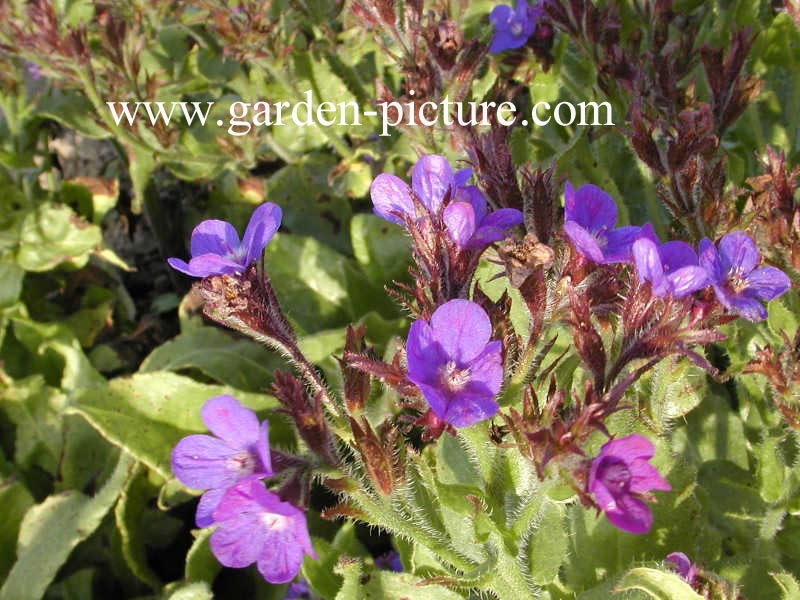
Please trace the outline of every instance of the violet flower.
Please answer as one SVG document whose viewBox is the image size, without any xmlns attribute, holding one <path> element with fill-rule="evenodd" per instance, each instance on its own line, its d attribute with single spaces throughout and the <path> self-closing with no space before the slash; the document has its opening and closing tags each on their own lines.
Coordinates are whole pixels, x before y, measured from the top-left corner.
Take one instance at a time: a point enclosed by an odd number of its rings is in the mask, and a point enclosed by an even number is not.
<svg viewBox="0 0 800 600">
<path fill-rule="evenodd" d="M 671 491 L 670 485 L 648 461 L 654 455 L 654 447 L 648 439 L 638 434 L 632 434 L 623 438 L 611 440 L 602 446 L 600 453 L 592 462 L 588 482 L 588 491 L 593 494 L 598 505 L 605 513 L 610 522 L 619 529 L 636 534 L 648 533 L 652 525 L 653 518 L 648 506 L 639 498 L 651 490 Z"/>
<path fill-rule="evenodd" d="M 486 201 L 481 193 L 474 187 L 470 186 L 475 192 L 465 193 L 466 201 L 457 200 L 452 202 L 444 209 L 443 220 L 450 237 L 460 248 L 473 249 L 484 247 L 494 242 L 503 240 L 506 236 L 506 230 L 522 223 L 524 219 L 523 215 L 519 210 L 507 208 L 489 212 Z"/>
<path fill-rule="evenodd" d="M 243 568 L 255 562 L 260 573 L 269 583 L 278 584 L 289 582 L 296 577 L 302 563 L 304 554 L 317 558 L 311 544 L 304 512 L 291 504 L 283 501 L 274 493 L 267 490 L 260 481 L 249 479 L 235 484 L 226 491 L 213 514 L 213 518 L 217 526 L 210 538 L 210 547 L 215 557 L 226 567 Z"/>
<path fill-rule="evenodd" d="M 500 209 L 489 213 L 486 200 L 478 188 L 466 183 L 472 175 L 471 169 L 463 169 L 453 172 L 446 158 L 436 155 L 427 155 L 419 159 L 412 170 L 412 183 L 410 187 L 402 180 L 394 175 L 383 173 L 375 178 L 370 189 L 375 214 L 386 220 L 404 226 L 407 220 L 419 223 L 438 214 L 445 199 L 449 202 L 443 211 L 442 217 L 449 236 L 459 247 L 469 249 L 480 248 L 505 237 L 505 230 L 523 222 L 523 214 L 515 209 Z M 421 207 L 414 202 L 415 197 Z"/>
<path fill-rule="evenodd" d="M 707 271 L 710 282 L 714 289 L 718 300 L 727 309 L 733 311 L 751 321 L 759 321 L 767 318 L 767 312 L 762 302 L 771 300 L 783 294 L 790 288 L 791 282 L 785 273 L 774 267 L 757 267 L 760 261 L 760 255 L 753 240 L 744 231 L 735 231 L 726 235 L 719 241 L 718 248 L 707 238 L 701 239 L 699 263 Z"/>
<path fill-rule="evenodd" d="M 530 5 L 524 0 L 517 0 L 516 10 L 506 5 L 499 5 L 494 7 L 490 14 L 490 21 L 495 28 L 495 32 L 489 47 L 489 53 L 496 53 L 506 50 L 519 48 L 526 44 L 530 36 L 534 33 L 537 23 L 545 15 L 541 0 Z"/>
<path fill-rule="evenodd" d="M 171 453 L 172 471 L 179 481 L 188 487 L 205 491 L 197 507 L 196 522 L 199 527 L 207 527 L 214 523 L 213 514 L 220 500 L 228 487 L 244 479 L 269 477 L 273 475 L 268 439 L 268 423 L 266 419 L 260 426 L 254 412 L 243 406 L 233 396 L 221 395 L 208 400 L 201 409 L 201 418 L 214 436 L 199 434 L 187 436 L 180 440 Z"/>
<path fill-rule="evenodd" d="M 282 215 L 280 207 L 272 203 L 264 203 L 254 211 L 248 224 L 241 242 L 235 229 L 230 223 L 219 220 L 206 220 L 197 225 L 191 234 L 190 251 L 192 257 L 188 263 L 178 258 L 169 258 L 167 262 L 173 268 L 189 276 L 202 278 L 212 275 L 232 274 L 243 271 L 262 256 L 265 247 L 280 226 Z"/>
<path fill-rule="evenodd" d="M 431 317 L 430 324 L 423 320 L 416 320 L 410 328 L 406 345 L 409 378 L 420 390 L 437 417 L 456 427 L 465 427 L 494 416 L 499 407 L 494 399 L 501 386 L 503 375 L 500 341 L 490 341 L 492 329 L 488 315 L 480 306 L 468 300 L 458 299 L 449 301 L 438 308 Z"/>
<path fill-rule="evenodd" d="M 403 566 L 399 555 L 395 550 L 390 550 L 374 559 L 374 564 L 380 569 L 399 573 L 403 571 Z"/>
<path fill-rule="evenodd" d="M 665 557 L 664 562 L 669 563 L 668 568 L 678 574 L 685 582 L 691 586 L 694 585 L 697 574 L 697 568 L 683 552 L 673 552 Z"/>
<path fill-rule="evenodd" d="M 671 241 L 661 244 L 649 238 L 639 238 L 632 244 L 632 254 L 640 282 L 649 281 L 654 295 L 662 297 L 668 294 L 676 298 L 681 298 L 704 287 L 709 284 L 707 272 L 698 264 L 698 257 L 696 253 L 687 243 L 680 241 Z"/>
<path fill-rule="evenodd" d="M 301 577 L 289 584 L 283 600 L 307 600 L 311 599 L 311 591 L 308 583 L 306 579 Z"/>
<path fill-rule="evenodd" d="M 631 247 L 636 238 L 643 237 L 655 240 L 655 234 L 649 223 L 642 227 L 636 226 L 627 226 L 615 228 L 617 217 L 617 208 L 612 198 L 600 188 L 591 184 L 582 185 L 576 192 L 569 181 L 565 187 L 565 217 L 564 230 L 577 251 L 595 263 L 604 264 L 627 262 L 631 261 Z"/>
</svg>

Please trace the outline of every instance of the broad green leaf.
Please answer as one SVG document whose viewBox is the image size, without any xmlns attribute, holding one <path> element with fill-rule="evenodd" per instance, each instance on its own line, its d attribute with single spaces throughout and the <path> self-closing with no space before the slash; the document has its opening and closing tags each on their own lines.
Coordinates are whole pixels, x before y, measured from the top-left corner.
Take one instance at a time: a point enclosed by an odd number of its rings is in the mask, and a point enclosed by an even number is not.
<svg viewBox="0 0 800 600">
<path fill-rule="evenodd" d="M 224 330 L 213 327 L 200 327 L 181 334 L 159 346 L 143 361 L 139 371 L 145 373 L 162 370 L 178 372 L 186 370 L 196 370 L 220 383 L 248 391 L 257 391 L 267 388 L 272 381 L 274 371 L 284 365 L 283 360 L 262 346 L 250 340 L 235 337 Z"/>
<path fill-rule="evenodd" d="M 213 530 L 209 528 L 194 531 L 195 538 L 186 556 L 185 571 L 185 580 L 190 582 L 193 581 L 203 581 L 212 584 L 216 576 L 222 568 L 222 566 L 213 554 L 210 547 L 209 539 Z"/>
<path fill-rule="evenodd" d="M 565 526 L 565 511 L 563 505 L 550 501 L 544 501 L 536 522 L 535 528 L 528 541 L 528 548 L 530 575 L 537 584 L 546 585 L 555 580 L 558 576 L 561 564 L 565 560 L 568 549 L 567 532 Z"/>
<path fill-rule="evenodd" d="M 16 559 L 16 543 L 21 523 L 26 512 L 34 502 L 33 498 L 29 490 L 19 481 L 7 480 L 0 483 L 0 504 L 3 508 L 3 517 L 0 521 L 0 580 L 5 579 Z"/>
<path fill-rule="evenodd" d="M 121 538 L 121 550 L 126 563 L 135 576 L 155 590 L 159 589 L 161 584 L 158 578 L 147 563 L 144 533 L 142 523 L 147 511 L 146 504 L 156 493 L 156 488 L 148 481 L 146 471 L 137 464 L 120 495 L 114 511 L 115 522 Z"/>
<path fill-rule="evenodd" d="M 639 567 L 629 571 L 624 575 L 615 588 L 616 593 L 634 589 L 642 590 L 655 600 L 700 600 L 704 599 L 676 574 L 643 567 Z"/>
<path fill-rule="evenodd" d="M 11 306 L 16 303 L 22 290 L 22 282 L 25 272 L 22 268 L 17 265 L 7 254 L 6 256 L 0 259 L 0 308 Z"/>
<path fill-rule="evenodd" d="M 169 587 L 164 596 L 165 600 L 213 600 L 214 596 L 210 584 L 204 581 L 200 582 L 180 583 L 174 586 Z"/>
<path fill-rule="evenodd" d="M 102 244 L 102 235 L 99 227 L 82 220 L 66 205 L 43 204 L 35 211 L 27 215 L 23 221 L 20 234 L 20 246 L 17 257 L 17 261 L 20 267 L 28 271 L 47 271 L 64 262 L 69 262 L 79 266 L 85 265 L 91 253 Z"/>
<path fill-rule="evenodd" d="M 275 407 L 275 400 L 270 396 L 240 392 L 229 387 L 202 384 L 188 378 L 168 372 L 151 372 L 112 380 L 107 386 L 87 390 L 78 396 L 69 411 L 80 414 L 107 440 L 132 455 L 166 479 L 170 476 L 170 453 L 174 445 L 184 436 L 194 432 L 206 432 L 199 415 L 201 407 L 211 397 L 222 394 L 230 394 L 255 411 Z"/>
<path fill-rule="evenodd" d="M 381 287 L 390 284 L 393 280 L 403 281 L 409 278 L 407 272 L 410 262 L 410 239 L 403 229 L 376 216 L 362 213 L 354 216 L 350 224 L 351 241 L 356 260 L 373 283 Z"/>
<path fill-rule="evenodd" d="M 784 572 L 779 573 L 771 573 L 772 578 L 776 581 L 781 590 L 782 596 L 782 600 L 796 600 L 800 599 L 800 585 L 797 580 L 792 574 Z"/>
<path fill-rule="evenodd" d="M 89 497 L 75 490 L 51 496 L 42 503 L 30 509 L 23 520 L 18 541 L 17 560 L 0 590 L 0 600 L 37 600 L 43 596 L 47 588 L 75 546 L 93 533 L 117 499 L 130 475 L 134 462 L 130 456 L 122 453 L 117 467 L 95 496 Z"/>
<path fill-rule="evenodd" d="M 341 528 L 330 542 L 318 537 L 313 537 L 313 547 L 319 558 L 315 560 L 307 556 L 304 559 L 302 566 L 302 574 L 314 591 L 325 598 L 333 598 L 342 585 L 342 577 L 336 573 L 334 568 L 341 559 L 353 560 L 365 554 L 365 550 L 356 537 L 356 531 L 353 522 L 345 522 Z"/>
<path fill-rule="evenodd" d="M 94 116 L 96 112 L 94 107 L 85 96 L 76 93 L 65 94 L 61 93 L 56 95 L 49 95 L 44 97 L 39 104 L 37 114 L 41 117 L 50 118 L 74 130 L 85 137 L 97 139 L 107 138 L 111 135 L 98 121 Z"/>
</svg>

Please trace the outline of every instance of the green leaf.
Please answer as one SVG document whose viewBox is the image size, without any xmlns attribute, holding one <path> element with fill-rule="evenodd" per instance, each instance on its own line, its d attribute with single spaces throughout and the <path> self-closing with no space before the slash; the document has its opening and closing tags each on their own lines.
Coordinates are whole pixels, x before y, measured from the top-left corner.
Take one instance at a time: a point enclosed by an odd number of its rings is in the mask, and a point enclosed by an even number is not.
<svg viewBox="0 0 800 600">
<path fill-rule="evenodd" d="M 211 585 L 215 578 L 222 568 L 222 566 L 213 554 L 211 550 L 209 541 L 212 531 L 212 527 L 193 531 L 193 533 L 196 537 L 186 555 L 185 576 L 186 581 L 204 581 Z"/>
<path fill-rule="evenodd" d="M 343 583 L 342 577 L 334 572 L 334 567 L 343 556 L 352 559 L 365 555 L 365 551 L 358 539 L 357 540 L 354 523 L 349 521 L 344 523 L 331 542 L 317 537 L 313 537 L 313 546 L 319 558 L 315 560 L 309 557 L 305 557 L 302 567 L 302 574 L 315 592 L 326 598 L 333 598 Z"/>
<path fill-rule="evenodd" d="M 115 522 L 121 538 L 121 550 L 126 563 L 135 576 L 155 590 L 159 589 L 161 584 L 158 578 L 147 563 L 144 535 L 144 530 L 141 525 L 146 512 L 147 503 L 156 493 L 156 488 L 148 481 L 147 472 L 138 464 L 122 491 L 114 510 Z"/>
<path fill-rule="evenodd" d="M 178 372 L 185 370 L 196 370 L 216 381 L 245 391 L 257 391 L 267 388 L 272 381 L 274 371 L 283 365 L 283 361 L 273 353 L 262 346 L 250 340 L 237 338 L 221 329 L 213 327 L 200 327 L 181 334 L 159 346 L 144 360 L 139 370 L 140 374 L 163 370 Z"/>
<path fill-rule="evenodd" d="M 782 572 L 780 573 L 771 573 L 772 578 L 776 581 L 781 590 L 782 600 L 800 600 L 800 586 L 796 578 L 789 573 Z"/>
<path fill-rule="evenodd" d="M 381 287 L 390 283 L 394 280 L 403 281 L 408 279 L 408 269 L 410 262 L 409 238 L 402 228 L 373 215 L 360 213 L 354 216 L 350 224 L 351 241 L 355 257 L 361 268 L 373 283 Z"/>
<path fill-rule="evenodd" d="M 132 455 L 166 479 L 170 477 L 170 453 L 173 446 L 185 435 L 206 430 L 200 418 L 200 409 L 209 398 L 222 394 L 231 394 L 244 404 L 255 410 L 260 410 L 276 406 L 274 399 L 266 395 L 246 393 L 228 387 L 202 384 L 186 377 L 167 372 L 151 372 L 112 380 L 107 387 L 100 387 L 88 390 L 78 396 L 70 411 L 81 415 L 107 440 Z"/>
<path fill-rule="evenodd" d="M 77 266 L 85 265 L 90 255 L 102 242 L 102 233 L 98 227 L 85 221 L 77 216 L 72 209 L 65 205 L 42 204 L 33 212 L 28 214 L 23 221 L 20 234 L 20 246 L 17 257 L 17 261 L 20 267 L 28 271 L 47 271 L 64 262 L 71 262 Z"/>
<path fill-rule="evenodd" d="M 0 504 L 3 508 L 3 517 L 0 521 L 0 580 L 5 579 L 16 559 L 16 543 L 21 523 L 25 514 L 34 502 L 33 497 L 28 489 L 19 481 L 3 481 L 0 485 Z"/>
<path fill-rule="evenodd" d="M 528 549 L 530 572 L 531 577 L 537 584 L 546 585 L 552 582 L 558 577 L 560 568 L 567 555 L 568 547 L 568 539 L 565 524 L 565 511 L 563 505 L 550 501 L 545 501 L 539 513 L 535 528 L 528 541 Z"/>
<path fill-rule="evenodd" d="M 419 577 L 406 573 L 397 573 L 386 571 L 370 572 L 368 579 L 362 576 L 361 580 L 367 579 L 365 584 L 356 587 L 357 577 L 346 577 L 347 583 L 336 597 L 336 600 L 406 600 L 410 598 L 417 600 L 463 600 L 463 595 L 442 586 L 431 584 L 425 584 Z M 351 569 L 355 569 L 355 565 L 351 564 L 344 568 L 346 574 Z"/>
<path fill-rule="evenodd" d="M 25 271 L 14 262 L 8 258 L 4 258 L 0 260 L 0 308 L 11 306 L 16 303 L 22 290 L 22 282 Z"/>
<path fill-rule="evenodd" d="M 112 136 L 94 117 L 95 109 L 91 102 L 83 95 L 77 93 L 73 94 L 60 93 L 56 95 L 48 95 L 43 97 L 39 104 L 37 114 L 41 117 L 52 119 L 74 130 L 86 138 L 100 139 Z"/>
<path fill-rule="evenodd" d="M 197 582 L 185 583 L 181 582 L 174 586 L 169 587 L 164 597 L 167 600 L 214 600 L 214 595 L 209 583 L 205 582 Z"/>
<path fill-rule="evenodd" d="M 115 470 L 93 498 L 74 490 L 51 496 L 42 503 L 31 508 L 25 516 L 21 526 L 18 543 L 18 558 L 0 591 L 0 600 L 37 600 L 43 596 L 48 586 L 77 544 L 91 535 L 115 502 L 131 472 L 134 462 L 130 456 L 122 454 Z"/>
<path fill-rule="evenodd" d="M 655 600 L 700 600 L 704 599 L 676 574 L 643 567 L 639 567 L 628 571 L 622 578 L 615 588 L 615 593 L 635 589 L 644 591 Z"/>
</svg>

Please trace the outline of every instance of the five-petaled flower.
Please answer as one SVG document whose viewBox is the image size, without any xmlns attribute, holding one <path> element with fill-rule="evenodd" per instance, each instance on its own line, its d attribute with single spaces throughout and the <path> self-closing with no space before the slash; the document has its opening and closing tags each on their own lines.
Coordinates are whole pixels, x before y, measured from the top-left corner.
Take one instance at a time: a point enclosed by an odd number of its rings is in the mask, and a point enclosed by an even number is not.
<svg viewBox="0 0 800 600">
<path fill-rule="evenodd" d="M 289 582 L 298 574 L 304 554 L 317 558 L 311 544 L 304 512 L 290 503 L 282 501 L 275 493 L 268 491 L 259 480 L 249 479 L 238 483 L 227 489 L 213 514 L 214 521 L 217 526 L 210 538 L 210 547 L 216 558 L 225 566 L 235 568 L 244 568 L 255 562 L 259 571 L 266 581 L 276 584 Z"/>
<path fill-rule="evenodd" d="M 767 318 L 767 312 L 761 301 L 769 301 L 785 293 L 791 285 L 789 278 L 783 271 L 773 267 L 757 267 L 760 261 L 760 255 L 753 240 L 744 231 L 735 231 L 724 236 L 719 242 L 718 249 L 707 237 L 700 241 L 699 264 L 706 270 L 719 302 L 726 308 L 752 321 L 759 321 Z"/>
<path fill-rule="evenodd" d="M 266 420 L 260 425 L 254 412 L 243 406 L 233 396 L 221 395 L 208 400 L 201 409 L 201 419 L 214 436 L 198 434 L 188 436 L 179 441 L 171 453 L 172 470 L 177 479 L 188 487 L 205 491 L 198 504 L 196 522 L 199 527 L 207 527 L 214 523 L 213 514 L 227 488 L 242 480 L 266 478 L 273 475 L 268 439 L 268 424 Z"/>
<path fill-rule="evenodd" d="M 408 371 L 408 377 L 420 390 L 436 416 L 455 427 L 465 427 L 494 416 L 500 406 L 494 400 L 501 386 L 503 375 L 500 341 L 490 341 L 492 329 L 488 315 L 480 306 L 468 300 L 457 299 L 449 301 L 438 308 L 431 317 L 430 324 L 423 320 L 417 320 L 411 326 L 406 344 Z"/>
<path fill-rule="evenodd" d="M 486 200 L 478 187 L 466 184 L 472 174 L 471 169 L 463 169 L 453 172 L 449 163 L 443 156 L 428 155 L 420 158 L 413 168 L 410 187 L 398 177 L 384 173 L 377 176 L 373 182 L 370 189 L 375 214 L 395 224 L 420 223 L 437 215 L 442 210 L 441 216 L 449 237 L 461 248 L 470 249 L 483 247 L 505 238 L 505 230 L 523 222 L 523 214 L 515 209 L 501 209 L 489 212 Z"/>
<path fill-rule="evenodd" d="M 665 557 L 664 562 L 669 563 L 668 567 L 679 575 L 684 581 L 690 585 L 694 585 L 697 574 L 697 568 L 690 560 L 687 555 L 681 552 L 673 552 Z"/>
<path fill-rule="evenodd" d="M 567 182 L 565 188 L 565 217 L 564 230 L 577 251 L 595 263 L 606 264 L 631 261 L 631 246 L 638 237 L 656 239 L 652 227 L 649 223 L 644 226 L 627 226 L 615 228 L 617 217 L 617 208 L 612 198 L 600 188 L 591 184 L 582 185 L 578 190 L 574 190 L 571 183 Z"/>
<path fill-rule="evenodd" d="M 489 53 L 496 53 L 506 50 L 519 48 L 526 44 L 529 38 L 534 32 L 539 21 L 544 15 L 543 2 L 537 1 L 530 5 L 524 0 L 517 0 L 516 9 L 506 5 L 495 6 L 490 14 L 490 20 L 495 30 L 489 49 Z"/>
<path fill-rule="evenodd" d="M 235 229 L 230 223 L 219 220 L 206 220 L 197 225 L 191 235 L 190 248 L 191 258 L 188 263 L 178 258 L 169 258 L 167 262 L 173 268 L 190 276 L 203 278 L 213 275 L 231 274 L 243 271 L 250 265 L 260 259 L 267 244 L 280 226 L 282 215 L 280 207 L 270 202 L 261 205 L 253 213 L 241 241 Z"/>
<path fill-rule="evenodd" d="M 593 494 L 599 508 L 603 510 L 611 523 L 619 529 L 636 534 L 643 534 L 650 530 L 653 520 L 651 512 L 641 497 L 651 490 L 671 491 L 670 485 L 648 461 L 654 454 L 654 447 L 648 439 L 637 433 L 622 438 L 612 440 L 603 445 L 599 455 L 592 461 L 588 481 L 588 491 Z"/>
<path fill-rule="evenodd" d="M 705 270 L 699 266 L 697 253 L 686 243 L 681 241 L 671 241 L 661 244 L 652 239 L 643 237 L 635 241 L 632 246 L 632 254 L 640 282 L 649 281 L 654 295 L 662 297 L 669 294 L 677 298 L 683 297 L 708 285 L 708 276 Z"/>
</svg>

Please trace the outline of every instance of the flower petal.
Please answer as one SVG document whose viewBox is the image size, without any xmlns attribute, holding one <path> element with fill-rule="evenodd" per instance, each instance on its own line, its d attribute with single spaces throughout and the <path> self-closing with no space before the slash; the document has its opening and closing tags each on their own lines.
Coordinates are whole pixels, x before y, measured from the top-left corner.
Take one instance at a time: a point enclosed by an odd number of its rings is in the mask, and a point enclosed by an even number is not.
<svg viewBox="0 0 800 600">
<path fill-rule="evenodd" d="M 456 201 L 449 203 L 444 210 L 442 218 L 450 237 L 457 246 L 464 248 L 475 233 L 476 223 L 474 210 L 471 204 L 467 202 Z"/>
<path fill-rule="evenodd" d="M 260 464 L 261 471 L 259 474 L 269 477 L 274 474 L 271 461 L 271 455 L 269 445 L 269 422 L 266 420 L 261 423 L 258 439 L 256 446 L 256 451 Z"/>
<path fill-rule="evenodd" d="M 202 278 L 214 275 L 232 274 L 241 272 L 245 269 L 242 264 L 216 254 L 204 254 L 194 257 L 189 261 L 187 274 Z"/>
<path fill-rule="evenodd" d="M 595 185 L 587 184 L 580 187 L 577 191 L 573 190 L 571 183 L 567 182 L 565 186 L 565 221 L 574 221 L 588 231 L 595 234 L 604 230 L 610 230 L 615 226 L 617 218 L 617 208 L 611 196 Z"/>
<path fill-rule="evenodd" d="M 491 10 L 489 17 L 491 23 L 496 27 L 502 24 L 507 24 L 514 15 L 514 11 L 510 6 L 504 5 L 497 5 Z"/>
<path fill-rule="evenodd" d="M 454 201 L 467 202 L 471 205 L 474 211 L 476 224 L 481 222 L 485 217 L 488 211 L 487 202 L 481 191 L 476 186 L 461 186 L 456 188 Z"/>
<path fill-rule="evenodd" d="M 704 238 L 700 241 L 699 248 L 699 265 L 705 269 L 708 274 L 710 282 L 715 285 L 723 285 L 727 279 L 727 274 L 723 269 L 721 258 L 718 250 L 711 240 Z"/>
<path fill-rule="evenodd" d="M 185 485 L 190 488 L 204 490 L 227 486 L 237 481 L 241 475 L 231 460 L 240 450 L 231 447 L 223 441 L 208 435 L 197 434 L 185 437 L 179 441 L 173 449 L 171 455 L 171 463 L 173 474 Z"/>
<path fill-rule="evenodd" d="M 215 254 L 221 256 L 233 253 L 239 246 L 239 237 L 235 229 L 230 223 L 219 220 L 206 220 L 197 225 L 192 232 L 190 244 L 190 253 L 193 258 L 205 254 Z"/>
<path fill-rule="evenodd" d="M 637 458 L 629 463 L 629 469 L 631 474 L 630 487 L 630 491 L 636 493 L 642 493 L 652 490 L 671 491 L 671 486 L 661 475 L 656 468 L 649 463 L 647 459 Z"/>
<path fill-rule="evenodd" d="M 576 251 L 595 263 L 602 263 L 604 259 L 603 252 L 595 236 L 585 229 L 575 221 L 565 221 L 564 226 L 564 231 L 574 247 Z"/>
<path fill-rule="evenodd" d="M 443 348 L 434 338 L 432 329 L 425 321 L 420 319 L 411 324 L 407 338 L 406 349 L 409 379 L 415 383 L 422 383 L 433 384 L 438 381 L 439 370 L 448 360 Z"/>
<path fill-rule="evenodd" d="M 631 250 L 638 277 L 640 282 L 648 281 L 651 285 L 653 294 L 657 296 L 665 296 L 668 290 L 660 255 L 657 245 L 651 240 L 644 238 L 639 238 L 633 244 Z"/>
<path fill-rule="evenodd" d="M 428 404 L 433 412 L 439 419 L 446 420 L 449 402 L 449 399 L 434 386 L 422 382 L 414 381 L 415 385 L 419 388 Z"/>
<path fill-rule="evenodd" d="M 606 235 L 606 245 L 603 251 L 603 264 L 607 264 L 623 262 L 628 262 L 632 259 L 631 252 L 632 245 L 637 238 L 642 238 L 641 233 L 642 227 L 636 226 L 625 226 L 609 231 Z"/>
<path fill-rule="evenodd" d="M 399 178 L 390 174 L 383 173 L 377 176 L 373 181 L 370 188 L 370 193 L 374 208 L 374 213 L 384 219 L 402 226 L 406 225 L 401 215 L 414 219 L 416 215 L 415 205 L 411 197 L 409 186 Z"/>
<path fill-rule="evenodd" d="M 211 527 L 214 523 L 213 515 L 217 507 L 227 488 L 218 488 L 216 489 L 210 489 L 203 494 L 199 500 L 196 512 L 195 520 L 197 527 Z"/>
<path fill-rule="evenodd" d="M 769 301 L 785 293 L 791 287 L 791 282 L 788 276 L 784 272 L 777 268 L 765 266 L 756 269 L 749 274 L 746 279 L 747 285 L 745 291 L 747 295 L 763 301 Z"/>
<path fill-rule="evenodd" d="M 728 309 L 753 322 L 761 321 L 767 318 L 767 311 L 760 301 L 743 293 L 737 294 L 728 293 L 725 289 L 715 286 L 715 290 L 718 300 Z"/>
<path fill-rule="evenodd" d="M 743 275 L 747 275 L 758 265 L 760 258 L 758 251 L 754 242 L 751 237 L 742 231 L 735 231 L 724 236 L 719 243 L 719 248 L 723 270 L 727 272 L 736 271 Z"/>
<path fill-rule="evenodd" d="M 266 246 L 280 226 L 282 217 L 281 207 L 273 203 L 267 202 L 258 207 L 253 213 L 245 231 L 242 244 L 246 250 L 246 266 L 260 259 Z"/>
<path fill-rule="evenodd" d="M 687 295 L 703 288 L 710 284 L 707 271 L 699 266 L 685 266 L 672 272 L 667 275 L 667 282 L 673 296 L 677 298 L 681 298 Z"/>
<path fill-rule="evenodd" d="M 444 157 L 437 155 L 427 155 L 420 158 L 415 165 L 412 172 L 412 190 L 422 204 L 428 208 L 433 214 L 437 213 L 440 206 L 448 190 L 453 183 L 453 172 L 448 162 Z"/>
<path fill-rule="evenodd" d="M 462 392 L 453 397 L 448 405 L 446 413 L 443 419 L 455 427 L 467 427 L 473 424 L 493 417 L 499 409 L 498 403 L 494 401 L 493 396 L 481 394 L 473 394 Z"/>
<path fill-rule="evenodd" d="M 497 340 L 487 343 L 482 353 L 476 357 L 469 365 L 470 379 L 468 390 L 475 390 L 478 385 L 493 398 L 497 395 L 502 384 L 503 376 L 502 353 L 502 343 Z"/>
<path fill-rule="evenodd" d="M 209 399 L 203 406 L 201 410 L 201 417 L 205 425 L 212 433 L 226 442 L 233 448 L 246 449 L 255 449 L 259 439 L 260 426 L 255 413 L 238 402 L 234 397 L 227 395 L 221 395 Z"/>
<path fill-rule="evenodd" d="M 623 460 L 629 462 L 637 458 L 649 459 L 655 454 L 655 448 L 648 438 L 640 434 L 632 434 L 621 438 L 617 438 L 605 443 L 602 447 L 600 456 L 614 456 Z"/>
<path fill-rule="evenodd" d="M 300 569 L 303 559 L 303 550 L 296 542 L 289 532 L 281 532 L 280 534 L 274 533 L 268 536 L 268 541 L 262 548 L 257 562 L 258 570 L 267 582 L 274 584 L 280 584 L 289 582 L 296 576 Z"/>
<path fill-rule="evenodd" d="M 479 305 L 468 300 L 457 299 L 449 301 L 438 308 L 431 317 L 430 325 L 433 331 L 433 338 L 440 344 L 447 356 L 461 367 L 465 366 L 483 352 L 492 332 L 491 323 L 487 314 Z"/>
<path fill-rule="evenodd" d="M 673 271 L 686 266 L 698 266 L 698 258 L 697 254 L 691 246 L 685 242 L 681 241 L 670 241 L 660 245 L 659 250 L 666 271 Z"/>
<path fill-rule="evenodd" d="M 652 528 L 653 518 L 651 512 L 645 503 L 637 498 L 629 495 L 620 495 L 617 499 L 616 505 L 612 508 L 606 509 L 605 513 L 608 519 L 615 527 L 633 534 L 643 534 L 648 532 Z"/>
</svg>

